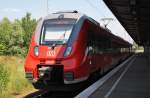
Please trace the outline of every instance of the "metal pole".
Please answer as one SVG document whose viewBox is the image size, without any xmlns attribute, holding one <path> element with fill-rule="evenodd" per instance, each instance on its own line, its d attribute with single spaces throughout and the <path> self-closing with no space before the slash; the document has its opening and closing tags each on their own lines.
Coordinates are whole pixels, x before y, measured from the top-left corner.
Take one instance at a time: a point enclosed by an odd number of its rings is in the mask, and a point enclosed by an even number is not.
<svg viewBox="0 0 150 98">
<path fill-rule="evenodd" d="M 49 4 L 48 0 L 47 1 L 47 14 L 48 16 L 49 8 L 48 6 Z"/>
</svg>

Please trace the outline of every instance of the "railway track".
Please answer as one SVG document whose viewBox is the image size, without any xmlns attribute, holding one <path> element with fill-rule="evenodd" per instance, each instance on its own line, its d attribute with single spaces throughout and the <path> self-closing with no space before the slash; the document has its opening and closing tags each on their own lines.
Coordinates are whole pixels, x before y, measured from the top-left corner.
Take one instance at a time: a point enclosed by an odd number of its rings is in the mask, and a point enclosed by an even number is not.
<svg viewBox="0 0 150 98">
<path fill-rule="evenodd" d="M 88 87 L 94 83 L 92 82 L 95 82 L 97 80 L 90 82 L 88 81 L 83 83 L 85 84 L 81 85 L 81 87 L 77 89 L 75 90 L 77 91 L 53 91 L 45 90 L 37 91 L 26 96 L 23 98 L 73 98 L 81 92 Z"/>
<path fill-rule="evenodd" d="M 59 92 L 61 91 L 53 92 L 47 91 L 45 92 L 39 91 L 34 93 L 33 93 L 26 96 L 23 98 L 74 98 L 74 96 L 75 96 L 80 92 Z"/>
</svg>

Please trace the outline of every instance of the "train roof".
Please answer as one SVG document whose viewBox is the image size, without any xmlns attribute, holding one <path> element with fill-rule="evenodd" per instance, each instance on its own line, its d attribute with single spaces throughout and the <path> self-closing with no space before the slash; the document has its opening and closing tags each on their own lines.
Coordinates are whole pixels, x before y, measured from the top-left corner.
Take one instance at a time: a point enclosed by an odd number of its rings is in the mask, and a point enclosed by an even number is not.
<svg viewBox="0 0 150 98">
<path fill-rule="evenodd" d="M 42 20 L 56 19 L 63 18 L 71 18 L 79 20 L 82 16 L 83 19 L 87 19 L 91 21 L 97 25 L 99 25 L 99 23 L 93 19 L 84 14 L 79 12 L 75 10 L 73 11 L 61 11 L 54 13 L 52 13 L 41 19 Z"/>
<path fill-rule="evenodd" d="M 89 17 L 84 14 L 80 13 L 77 11 L 61 11 L 54 13 L 50 14 L 45 17 L 40 19 L 38 22 L 38 24 L 35 31 L 36 32 L 35 37 L 36 39 L 35 40 L 38 44 L 39 41 L 38 36 L 40 36 L 40 34 L 42 26 L 44 20 L 54 19 L 61 18 L 70 18 L 77 19 L 77 21 L 82 18 L 85 19 L 87 19 L 96 25 L 96 26 L 101 28 L 101 30 L 105 31 L 105 33 L 104 35 L 108 36 L 107 35 L 111 37 L 115 40 L 120 40 L 123 44 L 124 42 L 125 46 L 131 46 L 131 44 L 123 39 L 113 34 L 112 34 L 110 30 L 101 26 L 100 25 L 99 23 L 90 17 Z"/>
<path fill-rule="evenodd" d="M 73 18 L 78 20 L 79 19 L 86 14 L 79 13 L 78 11 L 60 11 L 58 12 L 47 15 L 44 19 L 45 20 L 52 19 L 57 18 L 55 19 L 60 18 Z"/>
</svg>

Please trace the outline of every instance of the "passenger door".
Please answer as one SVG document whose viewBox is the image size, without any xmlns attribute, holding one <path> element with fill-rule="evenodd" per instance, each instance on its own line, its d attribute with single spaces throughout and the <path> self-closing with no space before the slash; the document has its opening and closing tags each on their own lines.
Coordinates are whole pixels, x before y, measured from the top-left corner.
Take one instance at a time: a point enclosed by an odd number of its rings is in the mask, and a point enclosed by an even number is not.
<svg viewBox="0 0 150 98">
<path fill-rule="evenodd" d="M 93 46 L 89 46 L 88 49 L 88 53 L 89 61 L 88 61 L 91 69 L 94 70 L 96 67 L 96 58 L 94 52 L 94 47 Z"/>
</svg>

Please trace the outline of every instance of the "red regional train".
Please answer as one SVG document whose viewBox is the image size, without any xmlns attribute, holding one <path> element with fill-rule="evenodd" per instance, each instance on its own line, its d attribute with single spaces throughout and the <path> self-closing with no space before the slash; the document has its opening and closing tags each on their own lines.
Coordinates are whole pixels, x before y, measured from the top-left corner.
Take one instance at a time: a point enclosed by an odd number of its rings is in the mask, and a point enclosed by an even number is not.
<svg viewBox="0 0 150 98">
<path fill-rule="evenodd" d="M 25 68 L 26 78 L 33 83 L 34 87 L 38 89 L 43 89 L 52 86 L 55 88 L 70 85 L 77 84 L 88 80 L 90 76 L 94 73 L 98 74 L 102 74 L 106 72 L 128 56 L 129 56 L 129 52 L 131 44 L 118 37 L 114 35 L 107 29 L 100 26 L 100 24 L 93 19 L 83 14 L 77 12 L 76 10 L 72 12 L 59 12 L 51 14 L 42 19 L 40 19 L 34 32 L 33 33 L 28 53 L 26 59 L 25 64 Z"/>
</svg>

